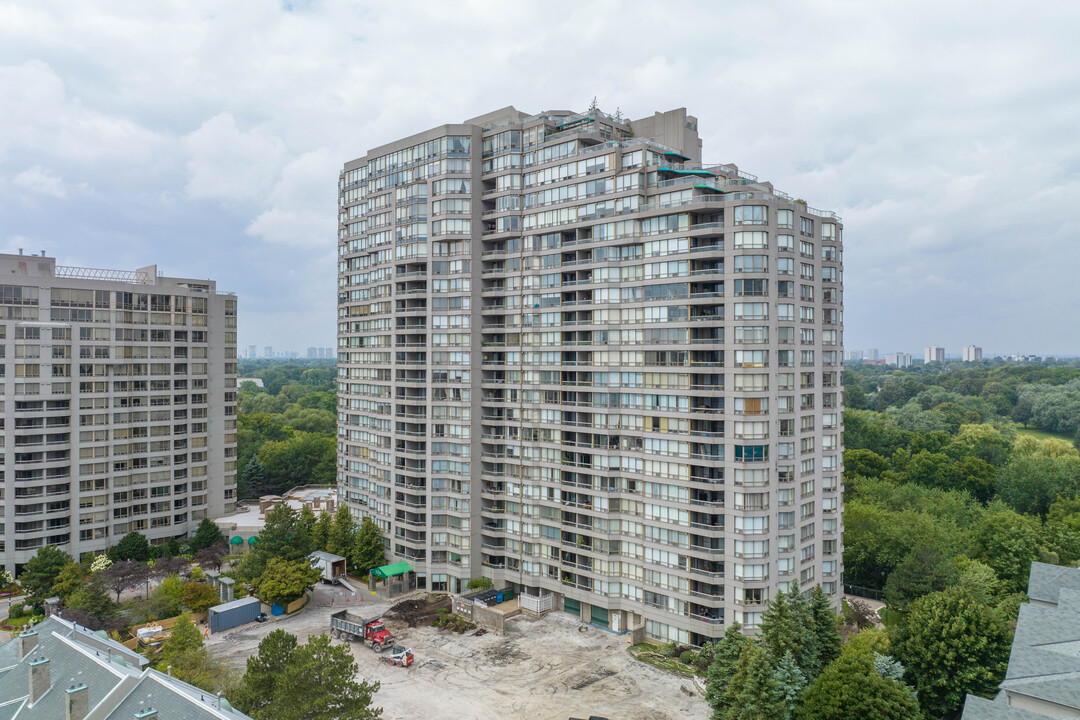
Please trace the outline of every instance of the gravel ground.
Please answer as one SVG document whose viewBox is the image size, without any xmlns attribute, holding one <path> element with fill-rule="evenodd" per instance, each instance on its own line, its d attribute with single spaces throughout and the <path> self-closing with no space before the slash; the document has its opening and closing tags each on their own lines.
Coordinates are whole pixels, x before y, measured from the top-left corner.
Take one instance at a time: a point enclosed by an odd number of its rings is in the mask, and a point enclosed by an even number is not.
<svg viewBox="0 0 1080 720">
<path fill-rule="evenodd" d="M 406 669 L 384 665 L 371 649 L 354 641 L 351 645 L 361 677 L 382 683 L 374 702 L 383 708 L 384 720 L 458 720 L 462 719 L 555 720 L 596 715 L 616 720 L 705 720 L 710 714 L 700 692 L 690 682 L 635 660 L 628 654 L 626 638 L 594 628 L 579 632 L 580 622 L 562 613 L 550 613 L 539 621 L 519 615 L 510 621 L 505 635 L 459 635 L 430 627 L 408 628 L 404 623 L 387 622 L 399 641 L 412 649 L 417 661 Z M 247 657 L 255 652 L 259 641 L 273 629 L 282 628 L 301 639 L 329 631 L 329 615 L 342 607 L 346 591 L 318 585 L 313 601 L 300 614 L 259 624 L 253 623 L 210 638 L 206 644 L 211 651 L 242 670 Z M 359 615 L 379 615 L 390 608 L 389 602 L 350 602 Z M 337 596 L 333 608 L 330 604 L 331 595 Z"/>
</svg>

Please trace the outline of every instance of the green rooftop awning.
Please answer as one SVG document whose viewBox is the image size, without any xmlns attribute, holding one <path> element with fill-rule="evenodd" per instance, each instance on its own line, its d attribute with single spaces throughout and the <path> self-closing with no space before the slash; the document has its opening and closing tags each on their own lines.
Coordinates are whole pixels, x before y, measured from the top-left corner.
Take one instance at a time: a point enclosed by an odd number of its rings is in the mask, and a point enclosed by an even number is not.
<svg viewBox="0 0 1080 720">
<path fill-rule="evenodd" d="M 233 545 L 242 545 L 244 541 L 242 537 L 238 536 L 233 536 L 229 542 Z"/>
<path fill-rule="evenodd" d="M 722 194 L 725 192 L 714 186 L 705 184 L 695 184 L 693 188 L 709 191 L 716 193 Z"/>
<path fill-rule="evenodd" d="M 400 562 L 379 567 L 372 570 L 371 574 L 378 578 L 384 579 L 414 571 L 407 562 Z"/>
<path fill-rule="evenodd" d="M 257 536 L 253 536 L 248 539 L 248 543 L 249 545 L 253 545 L 260 542 L 259 538 Z"/>
<path fill-rule="evenodd" d="M 683 161 L 687 161 L 691 159 L 686 156 L 676 152 L 672 151 L 667 151 L 663 153 L 664 157 L 673 158 Z"/>
<path fill-rule="evenodd" d="M 690 175 L 702 177 L 716 177 L 715 173 L 704 170 L 686 170 L 663 167 L 658 168 L 658 172 L 663 173 L 669 173 L 677 175 Z"/>
</svg>

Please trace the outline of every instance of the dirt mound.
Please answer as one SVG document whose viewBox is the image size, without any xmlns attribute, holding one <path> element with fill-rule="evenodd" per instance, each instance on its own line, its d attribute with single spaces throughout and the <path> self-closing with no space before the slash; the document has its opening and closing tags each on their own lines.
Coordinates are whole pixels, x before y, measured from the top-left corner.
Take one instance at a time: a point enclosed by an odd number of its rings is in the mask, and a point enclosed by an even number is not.
<svg viewBox="0 0 1080 720">
<path fill-rule="evenodd" d="M 407 599 L 397 603 L 384 613 L 383 617 L 390 620 L 397 620 L 405 623 L 409 628 L 430 625 L 439 615 L 439 609 L 451 610 L 451 600 L 448 595 L 436 594 L 426 594 L 421 596 Z"/>
</svg>

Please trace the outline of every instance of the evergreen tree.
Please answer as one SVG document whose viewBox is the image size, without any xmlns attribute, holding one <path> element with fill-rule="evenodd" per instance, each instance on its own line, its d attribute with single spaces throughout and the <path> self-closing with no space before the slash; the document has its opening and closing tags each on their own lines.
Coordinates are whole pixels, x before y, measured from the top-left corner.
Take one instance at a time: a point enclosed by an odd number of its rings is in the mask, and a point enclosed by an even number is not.
<svg viewBox="0 0 1080 720">
<path fill-rule="evenodd" d="M 311 551 L 321 550 L 326 549 L 314 541 L 314 530 L 316 522 L 316 516 L 310 505 L 304 504 L 300 510 L 299 519 L 299 524 L 303 531 L 311 540 Z"/>
<path fill-rule="evenodd" d="M 191 549 L 196 552 L 209 547 L 219 542 L 223 542 L 227 541 L 220 529 L 213 521 L 208 518 L 204 518 L 200 523 L 190 543 Z"/>
<path fill-rule="evenodd" d="M 278 680 L 282 678 L 298 643 L 295 636 L 283 630 L 273 630 L 259 644 L 257 653 L 247 659 L 247 668 L 240 686 L 234 695 L 230 696 L 234 705 L 253 717 L 259 717 L 272 706 L 276 695 Z"/>
<path fill-rule="evenodd" d="M 385 553 L 382 535 L 372 518 L 366 517 L 362 522 L 356 536 L 351 562 L 355 574 L 361 577 L 366 577 L 372 569 L 382 566 L 385 561 Z"/>
<path fill-rule="evenodd" d="M 328 552 L 348 558 L 353 552 L 356 541 L 354 523 L 348 508 L 344 503 L 338 506 L 333 519 L 326 546 Z"/>
<path fill-rule="evenodd" d="M 258 542 L 254 544 L 241 565 L 241 572 L 246 579 L 253 580 L 261 576 L 265 570 L 267 561 L 271 558 L 279 558 L 294 562 L 305 558 L 312 552 L 310 539 L 299 521 L 299 513 L 284 502 L 275 505 L 266 515 L 266 519 L 263 529 L 258 536 Z"/>
<path fill-rule="evenodd" d="M 52 587 L 65 567 L 75 563 L 69 554 L 52 545 L 43 545 L 37 549 L 35 555 L 28 560 L 19 573 L 18 578 L 19 583 L 27 594 L 37 599 L 44 599 L 52 595 Z"/>
<path fill-rule="evenodd" d="M 782 717 L 785 709 L 781 697 L 781 693 L 768 654 L 754 642 L 749 642 L 743 647 L 736 672 L 727 688 L 726 699 L 728 707 L 726 720 L 757 720 Z"/>
<path fill-rule="evenodd" d="M 737 622 L 728 626 L 723 637 L 714 644 L 711 663 L 708 670 L 708 685 L 706 690 L 705 699 L 713 709 L 712 719 L 719 720 L 725 717 L 728 707 L 726 697 L 728 686 L 736 671 L 742 650 L 750 641 L 741 631 L 741 625 Z"/>
<path fill-rule="evenodd" d="M 817 676 L 820 670 L 819 654 L 812 609 L 807 601 L 799 592 L 796 584 L 792 583 L 790 592 L 779 591 L 770 602 L 761 622 L 761 639 L 770 656 L 775 659 L 779 659 L 790 653 L 806 677 L 811 679 Z"/>
<path fill-rule="evenodd" d="M 801 693 L 806 686 L 806 679 L 791 653 L 786 653 L 779 662 L 774 673 L 774 678 L 777 684 L 782 711 L 777 717 L 781 720 L 792 720 Z"/>
<path fill-rule="evenodd" d="M 330 513 L 324 511 L 319 514 L 312 528 L 311 537 L 312 549 L 326 551 L 328 546 L 329 537 L 333 519 Z"/>
<path fill-rule="evenodd" d="M 242 493 L 245 497 L 259 497 L 266 494 L 267 485 L 266 474 L 264 469 L 257 456 L 253 456 L 247 464 L 241 477 L 241 482 L 243 486 Z"/>
<path fill-rule="evenodd" d="M 816 637 L 819 665 L 823 668 L 837 658 L 840 654 L 842 641 L 838 626 L 838 619 L 820 585 L 816 585 L 811 593 L 810 606 L 814 633 Z"/>
</svg>

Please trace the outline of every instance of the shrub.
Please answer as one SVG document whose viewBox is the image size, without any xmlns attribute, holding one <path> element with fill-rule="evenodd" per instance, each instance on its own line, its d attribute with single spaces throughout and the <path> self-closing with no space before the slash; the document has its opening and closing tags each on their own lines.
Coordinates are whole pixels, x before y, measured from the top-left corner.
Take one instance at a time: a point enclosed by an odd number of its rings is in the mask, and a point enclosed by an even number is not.
<svg viewBox="0 0 1080 720">
<path fill-rule="evenodd" d="M 11 605 L 9 611 L 9 615 L 11 619 L 18 619 L 26 616 L 25 608 L 23 603 L 16 603 Z"/>
<path fill-rule="evenodd" d="M 695 656 L 696 654 L 692 651 L 687 650 L 682 652 L 679 657 L 680 662 L 687 665 L 692 665 L 695 661 Z"/>
<path fill-rule="evenodd" d="M 436 611 L 438 615 L 446 615 L 450 614 L 450 609 L 448 608 L 440 608 Z"/>
</svg>

